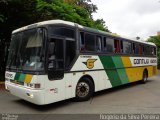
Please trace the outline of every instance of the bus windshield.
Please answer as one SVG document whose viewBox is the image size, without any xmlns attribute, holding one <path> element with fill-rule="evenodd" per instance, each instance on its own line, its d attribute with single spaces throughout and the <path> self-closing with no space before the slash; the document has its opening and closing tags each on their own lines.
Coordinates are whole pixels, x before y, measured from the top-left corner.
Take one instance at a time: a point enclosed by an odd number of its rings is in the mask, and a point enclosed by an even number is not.
<svg viewBox="0 0 160 120">
<path fill-rule="evenodd" d="M 13 34 L 11 39 L 11 44 L 9 50 L 9 54 L 7 64 L 7 68 L 23 70 L 43 70 L 44 66 L 44 57 L 42 48 L 43 44 L 43 32 L 42 28 L 35 28 L 37 29 L 32 29 L 18 33 Z"/>
</svg>

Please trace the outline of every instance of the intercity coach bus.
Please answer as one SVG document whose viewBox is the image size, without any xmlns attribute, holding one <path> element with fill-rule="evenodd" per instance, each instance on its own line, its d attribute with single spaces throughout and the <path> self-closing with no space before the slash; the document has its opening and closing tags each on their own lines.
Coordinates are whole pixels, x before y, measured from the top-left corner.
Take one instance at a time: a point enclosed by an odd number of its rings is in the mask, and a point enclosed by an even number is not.
<svg viewBox="0 0 160 120">
<path fill-rule="evenodd" d="M 157 69 L 156 44 L 130 39 L 113 34 L 98 30 L 82 26 L 78 24 L 61 20 L 50 20 L 48 21 L 40 22 L 23 27 L 13 31 L 12 34 L 5 76 L 5 87 L 10 93 L 32 103 L 40 105 L 48 104 L 59 101 L 71 98 L 75 98 L 79 101 L 89 100 L 92 96 L 94 92 L 138 81 L 146 82 L 148 77 L 156 75 Z"/>
</svg>

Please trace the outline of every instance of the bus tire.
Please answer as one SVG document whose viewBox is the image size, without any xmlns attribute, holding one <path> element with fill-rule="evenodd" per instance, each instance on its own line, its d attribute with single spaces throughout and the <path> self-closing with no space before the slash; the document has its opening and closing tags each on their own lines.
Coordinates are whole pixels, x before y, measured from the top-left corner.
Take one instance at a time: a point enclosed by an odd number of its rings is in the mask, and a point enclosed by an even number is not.
<svg viewBox="0 0 160 120">
<path fill-rule="evenodd" d="M 142 83 L 145 84 L 147 82 L 148 78 L 148 74 L 147 70 L 144 70 L 143 74 Z"/>
<path fill-rule="evenodd" d="M 94 87 L 93 83 L 89 78 L 85 77 L 81 79 L 78 83 L 76 87 L 76 98 L 75 96 L 76 99 L 74 100 L 79 101 L 86 101 L 90 99 L 93 95 L 94 91 Z"/>
</svg>

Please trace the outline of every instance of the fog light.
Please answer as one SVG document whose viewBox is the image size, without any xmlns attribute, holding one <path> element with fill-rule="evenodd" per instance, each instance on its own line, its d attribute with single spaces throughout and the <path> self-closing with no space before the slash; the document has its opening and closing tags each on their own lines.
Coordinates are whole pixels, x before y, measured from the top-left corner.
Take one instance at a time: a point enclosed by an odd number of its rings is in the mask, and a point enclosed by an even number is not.
<svg viewBox="0 0 160 120">
<path fill-rule="evenodd" d="M 26 93 L 28 97 L 33 98 L 35 96 L 33 94 L 27 93 Z"/>
<path fill-rule="evenodd" d="M 33 98 L 35 96 L 32 94 L 30 94 L 30 98 Z"/>
</svg>

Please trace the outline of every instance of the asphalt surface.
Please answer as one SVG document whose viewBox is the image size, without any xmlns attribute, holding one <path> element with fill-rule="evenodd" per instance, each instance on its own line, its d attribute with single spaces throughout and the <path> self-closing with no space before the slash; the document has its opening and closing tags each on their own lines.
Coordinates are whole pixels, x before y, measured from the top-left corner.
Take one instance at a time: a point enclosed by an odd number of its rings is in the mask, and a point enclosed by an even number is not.
<svg viewBox="0 0 160 120">
<path fill-rule="evenodd" d="M 113 113 L 126 113 L 133 114 L 131 113 L 137 114 L 141 113 L 152 114 L 159 113 L 160 115 L 160 76 L 158 76 L 150 78 L 146 84 L 140 84 L 139 82 L 127 85 L 126 85 L 112 89 L 106 90 L 99 92 L 95 93 L 94 97 L 88 101 L 84 102 L 75 102 L 71 99 L 55 103 L 48 105 L 42 106 L 38 106 L 23 100 L 19 98 L 12 95 L 4 90 L 0 90 L 0 113 L 24 114 L 92 114 Z"/>
</svg>

